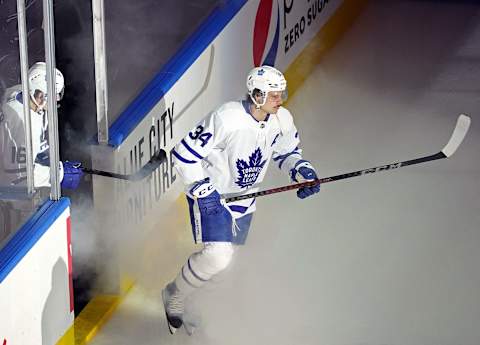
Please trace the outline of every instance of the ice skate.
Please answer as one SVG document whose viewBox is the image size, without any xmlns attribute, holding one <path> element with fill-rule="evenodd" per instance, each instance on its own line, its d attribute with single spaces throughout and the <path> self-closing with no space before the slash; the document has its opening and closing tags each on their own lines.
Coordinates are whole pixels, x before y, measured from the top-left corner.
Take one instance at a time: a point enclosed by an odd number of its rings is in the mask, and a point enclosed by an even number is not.
<svg viewBox="0 0 480 345">
<path fill-rule="evenodd" d="M 181 327 L 183 323 L 184 305 L 183 297 L 176 287 L 174 283 L 169 283 L 162 291 L 162 298 L 164 306 L 166 317 L 167 322 L 170 333 L 173 334 Z"/>
</svg>

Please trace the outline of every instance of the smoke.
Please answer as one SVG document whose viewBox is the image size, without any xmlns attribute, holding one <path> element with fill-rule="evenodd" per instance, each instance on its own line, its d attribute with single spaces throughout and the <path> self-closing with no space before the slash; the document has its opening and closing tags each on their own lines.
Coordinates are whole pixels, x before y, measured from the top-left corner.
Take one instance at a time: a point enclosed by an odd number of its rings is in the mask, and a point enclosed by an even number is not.
<svg viewBox="0 0 480 345">
<path fill-rule="evenodd" d="M 176 51 L 185 38 L 191 33 L 218 1 L 191 1 L 180 4 L 175 1 L 147 1 L 142 2 L 120 1 L 105 1 L 107 62 L 109 94 L 109 125 L 113 123 L 120 113 L 132 100 Z M 115 220 L 124 218 L 122 212 L 105 207 L 113 200 L 104 200 L 100 195 L 112 195 L 113 183 L 105 179 L 105 185 L 92 192 L 91 176 L 87 175 L 85 181 L 75 193 L 65 192 L 72 200 L 75 275 L 81 281 L 77 285 L 97 285 L 95 292 L 117 292 L 119 277 L 125 274 L 136 278 L 139 266 L 135 254 L 125 255 L 140 250 L 142 241 L 150 232 L 150 224 L 119 223 Z M 96 115 L 91 4 L 86 2 L 65 1 L 55 5 L 57 53 L 57 67 L 64 73 L 66 82 L 65 95 L 59 113 L 61 140 L 61 159 L 80 161 L 87 167 L 91 166 L 91 160 L 92 142 L 97 131 Z M 129 272 L 122 272 L 118 267 L 120 258 Z M 140 225 L 140 231 L 135 230 Z"/>
<path fill-rule="evenodd" d="M 378 1 L 371 4 L 342 40 L 326 55 L 288 105 L 294 116 L 306 156 L 323 177 L 436 152 L 445 144 L 459 112 L 466 112 L 473 116 L 473 126 L 464 143 L 452 159 L 373 176 L 355 178 L 322 186 L 320 194 L 310 199 L 298 200 L 293 192 L 260 198 L 246 246 L 239 248 L 232 268 L 194 296 L 189 305 L 200 318 L 202 327 L 193 338 L 180 331 L 173 338 L 167 332 L 159 295 L 165 283 L 174 278 L 189 254 L 197 248 L 192 243 L 185 207 L 173 202 L 171 208 L 158 210 L 157 219 L 150 219 L 138 229 L 116 222 L 112 228 L 104 229 L 105 236 L 120 249 L 124 269 L 137 280 L 137 285 L 122 307 L 120 314 L 102 333 L 124 341 L 193 344 L 242 344 L 249 343 L 355 345 L 405 344 L 418 345 L 477 344 L 480 336 L 474 320 L 479 320 L 478 288 L 480 281 L 478 270 L 478 206 L 480 202 L 478 152 L 480 133 L 475 121 L 480 104 L 474 93 L 479 84 L 471 82 L 471 70 L 478 67 L 478 16 L 470 4 L 434 4 L 427 2 Z M 283 185 L 288 179 L 271 166 L 265 187 Z M 455 58 L 466 46 L 470 55 L 468 60 Z M 109 219 L 121 219 L 119 211 L 103 215 Z"/>
<path fill-rule="evenodd" d="M 479 176 L 478 163 L 471 162 L 480 138 L 478 126 L 474 125 L 465 142 L 452 159 L 368 177 L 362 177 L 324 185 L 319 196 L 301 201 L 291 192 L 260 198 L 247 243 L 237 254 L 234 266 L 220 280 L 209 284 L 195 295 L 189 303 L 201 320 L 202 327 L 194 337 L 188 337 L 182 331 L 174 337 L 179 343 L 226 344 L 265 343 L 286 344 L 414 344 L 445 345 L 453 343 L 476 344 L 480 335 L 472 320 L 479 320 L 477 290 L 480 278 L 474 264 L 479 258 L 474 244 L 480 240 L 478 232 Z M 464 40 L 472 50 L 470 19 L 449 32 L 449 46 L 438 44 L 441 28 L 438 24 L 451 15 L 452 7 L 435 4 L 436 14 L 429 23 L 431 31 L 412 43 L 417 48 L 409 51 L 409 60 L 398 59 L 414 36 L 404 32 L 404 16 L 411 18 L 409 30 L 420 33 L 425 24 L 424 11 L 430 9 L 427 3 L 377 2 L 369 7 L 350 32 L 322 61 L 289 103 L 303 144 L 305 158 L 310 159 L 321 176 L 328 176 L 436 152 L 446 143 L 459 112 L 466 112 L 475 117 L 480 102 L 468 90 L 451 88 L 447 93 L 438 89 L 438 85 L 448 84 L 445 78 L 468 80 L 466 61 L 454 59 L 455 51 L 462 51 Z M 155 336 L 160 341 L 172 341 L 163 323 L 163 330 L 145 328 L 145 341 Z M 266 186 L 286 184 L 286 179 L 272 165 Z M 454 7 L 456 15 L 472 13 L 469 5 Z M 434 57 L 437 62 L 432 67 L 423 65 Z M 173 264 L 179 269 L 183 261 Z"/>
</svg>

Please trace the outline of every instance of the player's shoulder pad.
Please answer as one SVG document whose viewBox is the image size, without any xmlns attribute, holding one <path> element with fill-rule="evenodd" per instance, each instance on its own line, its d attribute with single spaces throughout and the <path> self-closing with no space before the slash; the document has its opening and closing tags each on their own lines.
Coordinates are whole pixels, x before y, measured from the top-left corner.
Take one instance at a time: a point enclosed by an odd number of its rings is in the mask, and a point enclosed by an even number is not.
<svg viewBox="0 0 480 345">
<path fill-rule="evenodd" d="M 7 88 L 4 93 L 3 100 L 4 103 L 10 101 L 19 100 L 16 98 L 20 98 L 21 100 L 22 90 L 22 85 L 14 85 L 14 86 Z"/>
<path fill-rule="evenodd" d="M 219 108 L 218 107 L 217 113 L 222 115 L 223 116 L 228 116 L 232 114 L 234 114 L 240 111 L 240 112 L 244 112 L 244 109 L 241 103 L 242 102 L 233 101 L 222 104 Z"/>
<path fill-rule="evenodd" d="M 22 92 L 17 90 L 14 91 L 9 93 L 5 95 L 4 107 L 5 106 L 9 106 L 13 108 L 16 108 L 21 107 L 23 110 L 23 101 Z"/>
<path fill-rule="evenodd" d="M 23 105 L 20 91 L 10 93 L 5 96 L 5 101 L 2 108 L 4 113 L 8 113 L 12 111 L 16 113 L 20 112 L 23 117 Z"/>
<path fill-rule="evenodd" d="M 222 104 L 215 112 L 215 116 L 226 126 L 231 126 L 235 127 L 237 122 L 242 121 L 244 116 L 245 111 L 241 102 L 236 101 L 233 101 Z"/>
<path fill-rule="evenodd" d="M 291 131 L 294 126 L 293 117 L 288 109 L 284 108 L 285 107 L 280 107 L 275 117 L 278 120 L 282 134 L 285 134 Z"/>
</svg>

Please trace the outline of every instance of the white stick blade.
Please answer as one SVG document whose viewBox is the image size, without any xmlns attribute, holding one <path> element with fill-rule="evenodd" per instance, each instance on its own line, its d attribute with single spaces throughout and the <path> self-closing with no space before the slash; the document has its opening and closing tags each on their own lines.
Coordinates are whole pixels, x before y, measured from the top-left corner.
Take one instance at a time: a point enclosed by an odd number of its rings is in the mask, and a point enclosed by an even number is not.
<svg viewBox="0 0 480 345">
<path fill-rule="evenodd" d="M 446 146 L 441 151 L 448 157 L 452 156 L 464 139 L 468 131 L 471 121 L 470 117 L 462 113 L 458 118 L 454 131 L 449 141 Z"/>
</svg>

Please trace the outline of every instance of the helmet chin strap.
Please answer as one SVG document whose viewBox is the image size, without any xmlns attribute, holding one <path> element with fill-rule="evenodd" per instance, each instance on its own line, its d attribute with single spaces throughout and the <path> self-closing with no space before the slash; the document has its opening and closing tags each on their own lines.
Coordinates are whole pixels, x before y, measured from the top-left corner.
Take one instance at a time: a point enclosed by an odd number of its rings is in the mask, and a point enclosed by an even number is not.
<svg viewBox="0 0 480 345">
<path fill-rule="evenodd" d="M 250 98 L 254 104 L 256 109 L 260 109 L 266 102 L 266 96 L 263 97 L 263 103 L 258 103 L 253 95 L 249 95 L 250 97 Z"/>
<path fill-rule="evenodd" d="M 36 111 L 39 112 L 44 111 L 45 107 L 47 104 L 46 98 L 45 101 L 41 104 L 39 104 L 35 98 L 36 97 L 30 97 L 32 101 L 36 106 L 37 107 Z"/>
</svg>

